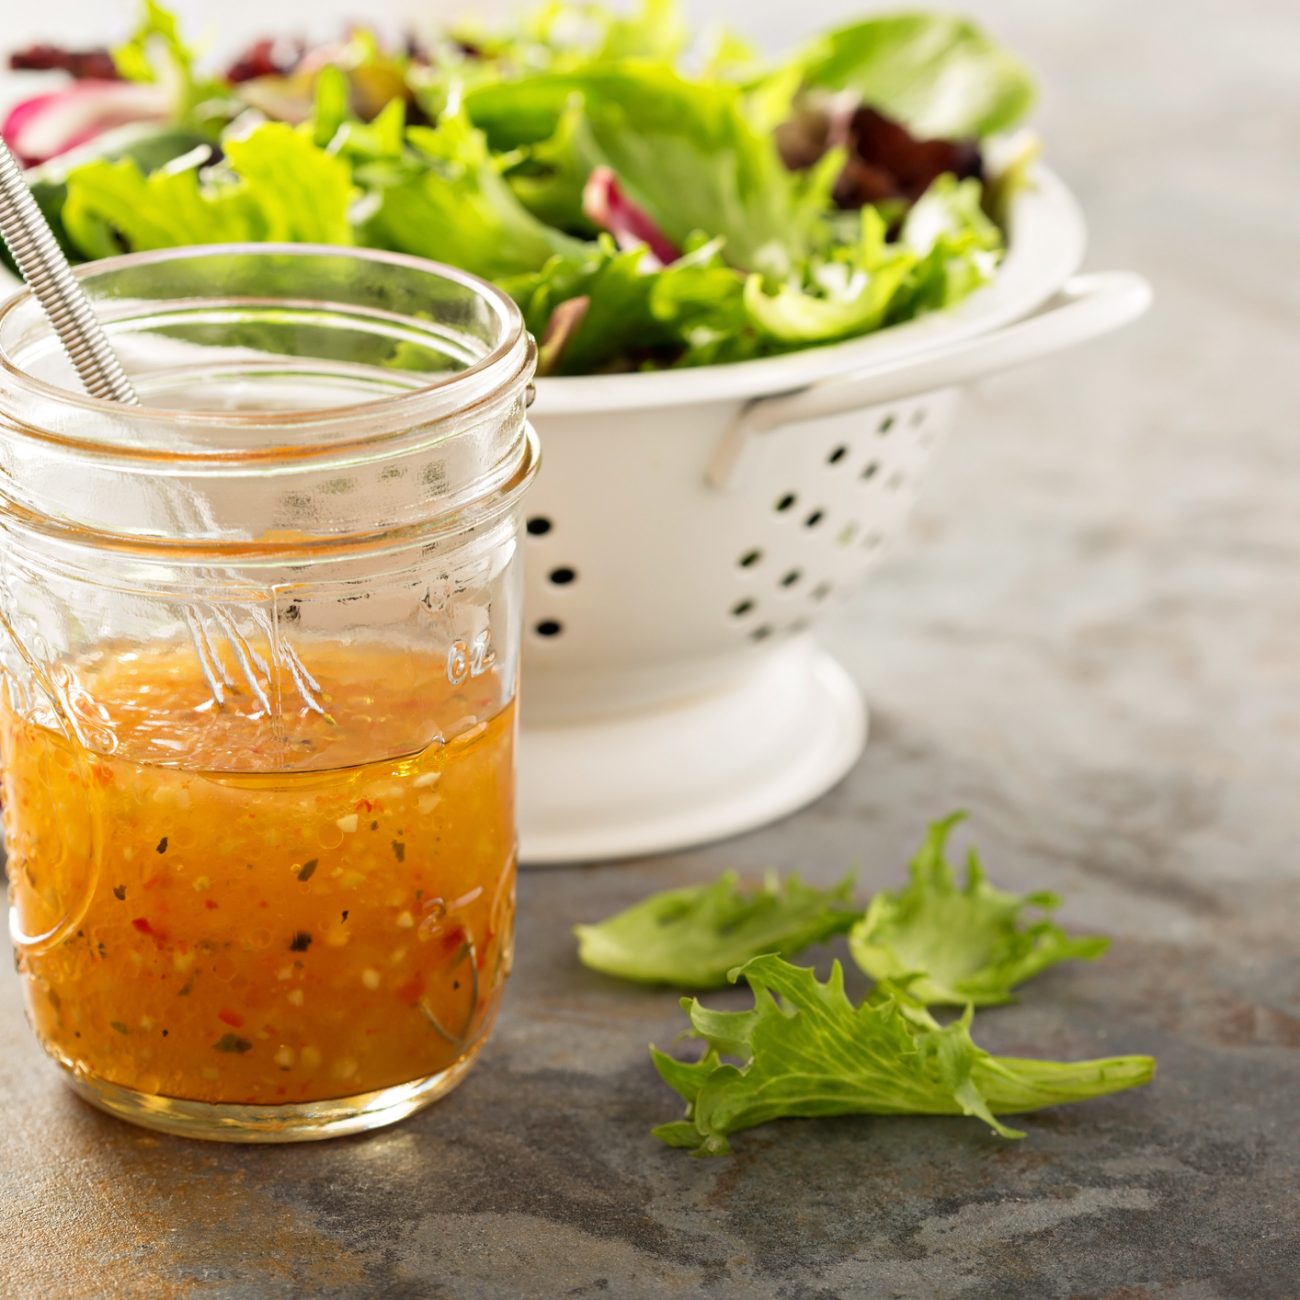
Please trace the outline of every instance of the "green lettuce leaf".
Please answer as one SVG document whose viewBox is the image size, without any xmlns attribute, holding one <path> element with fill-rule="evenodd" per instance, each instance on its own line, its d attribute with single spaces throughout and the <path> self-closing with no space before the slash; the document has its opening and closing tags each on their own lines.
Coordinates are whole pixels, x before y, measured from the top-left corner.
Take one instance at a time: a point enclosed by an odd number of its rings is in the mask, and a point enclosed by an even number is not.
<svg viewBox="0 0 1300 1300">
<path fill-rule="evenodd" d="M 701 242 L 668 266 L 659 267 L 643 245 L 621 251 L 610 237 L 603 236 L 574 256 L 555 256 L 541 270 L 499 281 L 520 305 L 529 328 L 539 340 L 539 374 L 584 374 L 627 368 L 631 364 L 700 364 L 720 360 L 739 360 L 757 354 L 762 345 L 746 319 L 743 303 L 744 277 L 721 261 L 719 240 Z"/>
<path fill-rule="evenodd" d="M 504 30 L 495 30 L 470 16 L 458 21 L 453 31 L 458 40 L 474 48 L 477 63 L 490 62 L 496 78 L 525 71 L 555 70 L 640 57 L 675 62 L 690 43 L 690 29 L 679 0 L 642 0 L 627 13 L 600 3 L 585 3 L 572 0 L 548 0 L 526 12 Z"/>
<path fill-rule="evenodd" d="M 993 1005 L 1010 1001 L 1013 989 L 1050 966 L 1066 960 L 1093 960 L 1108 950 L 1109 940 L 1101 936 L 1071 937 L 1049 919 L 1027 919 L 1027 911 L 1049 912 L 1060 904 L 1055 895 L 1041 892 L 1022 896 L 1002 891 L 987 882 L 976 852 L 970 851 L 964 887 L 958 885 L 945 855 L 946 839 L 964 814 L 956 813 L 934 824 L 910 866 L 910 882 L 903 890 L 878 893 L 849 935 L 849 947 L 856 964 L 876 980 L 906 980 L 909 995 L 924 1004 Z"/>
<path fill-rule="evenodd" d="M 699 1062 L 683 1063 L 651 1046 L 654 1063 L 665 1082 L 687 1102 L 685 1118 L 653 1130 L 661 1140 L 699 1155 L 729 1155 L 729 1135 L 778 1119 L 845 1115 L 963 1115 L 978 1118 L 1004 1137 L 1023 1137 L 996 1117 L 1095 1097 L 1148 1083 L 1156 1065 L 1149 1056 L 1129 1056 L 1077 1062 L 1058 1062 L 993 1056 L 975 1044 L 970 1034 L 971 1007 L 960 1020 L 943 1027 L 899 987 L 885 982 L 856 1009 L 844 993 L 842 968 L 836 962 L 827 983 L 776 956 L 759 956 L 731 974 L 745 979 L 755 996 L 753 1009 L 737 1012 L 710 1011 L 695 1000 L 683 999 L 693 1035 L 704 1041 L 707 1052 Z"/>
<path fill-rule="evenodd" d="M 949 138 L 986 135 L 1009 128 L 1025 115 L 1034 99 L 1033 81 L 1018 60 L 965 19 L 945 14 L 903 13 L 869 18 L 815 38 L 794 61 L 809 85 L 836 90 L 852 90 L 871 106 L 903 123 L 917 136 Z"/>
<path fill-rule="evenodd" d="M 575 926 L 581 962 L 592 968 L 633 981 L 701 989 L 723 987 L 734 967 L 764 953 L 794 953 L 843 931 L 860 915 L 851 905 L 852 877 L 827 890 L 811 887 L 792 876 L 782 882 L 770 877 L 759 890 L 741 890 L 735 873 L 728 873 L 713 884 L 660 892 L 597 924 Z"/>
<path fill-rule="evenodd" d="M 128 40 L 112 50 L 112 58 L 118 72 L 125 80 L 146 83 L 159 83 L 172 91 L 177 121 L 188 122 L 202 101 L 210 97 L 223 97 L 229 92 L 226 84 L 201 76 L 197 67 L 197 51 L 184 40 L 177 15 L 155 0 L 144 0 L 140 20 Z"/>
<path fill-rule="evenodd" d="M 66 178 L 67 194 L 61 216 L 69 241 L 88 257 L 190 244 L 277 240 L 347 244 L 353 242 L 348 213 L 353 188 L 348 165 L 316 147 L 309 138 L 284 124 L 262 123 L 246 135 L 224 141 L 225 167 L 201 174 L 196 159 L 181 167 L 172 164 L 146 175 L 133 157 L 89 162 L 72 170 Z"/>
<path fill-rule="evenodd" d="M 861 235 L 856 245 L 844 245 L 805 267 L 800 275 L 778 282 L 771 292 L 760 275 L 750 276 L 745 286 L 744 301 L 748 316 L 759 330 L 786 344 L 804 346 L 832 341 L 873 330 L 883 322 L 895 298 L 920 260 L 916 253 L 904 245 L 886 243 L 886 224 L 874 207 L 861 210 Z"/>
<path fill-rule="evenodd" d="M 810 346 L 848 338 L 954 305 L 991 280 L 1003 250 L 1002 232 L 981 209 L 981 183 L 945 175 L 939 177 L 904 217 L 899 240 L 888 242 L 884 217 L 873 206 L 862 209 L 857 242 L 841 239 L 827 251 L 812 257 L 785 279 L 752 275 L 746 284 L 744 302 L 750 321 L 760 333 L 787 346 Z"/>
<path fill-rule="evenodd" d="M 551 74 L 474 87 L 465 94 L 466 110 L 497 152 L 520 150 L 524 159 L 551 171 L 566 171 L 557 156 L 563 146 L 557 135 L 565 113 L 580 102 L 587 129 L 581 137 L 570 131 L 571 147 L 583 150 L 579 172 L 598 160 L 611 167 L 629 198 L 648 213 L 670 241 L 681 247 L 696 230 L 723 237 L 727 262 L 741 268 L 786 271 L 811 245 L 817 215 L 826 206 L 827 192 L 809 193 L 809 178 L 789 172 L 781 161 L 771 134 L 751 121 L 745 91 L 730 83 L 689 81 L 667 64 L 629 60 L 617 66 L 596 66 L 582 73 Z M 817 183 L 826 188 L 826 174 L 818 173 Z M 570 209 L 577 193 L 569 183 Z"/>
<path fill-rule="evenodd" d="M 364 226 L 365 243 L 445 262 L 494 280 L 540 270 L 555 254 L 580 255 L 583 245 L 538 220 L 516 198 L 487 147 L 486 140 L 463 113 L 449 113 L 434 127 L 411 127 L 405 136 L 413 156 L 392 181 L 375 190 L 376 207 Z"/>
</svg>

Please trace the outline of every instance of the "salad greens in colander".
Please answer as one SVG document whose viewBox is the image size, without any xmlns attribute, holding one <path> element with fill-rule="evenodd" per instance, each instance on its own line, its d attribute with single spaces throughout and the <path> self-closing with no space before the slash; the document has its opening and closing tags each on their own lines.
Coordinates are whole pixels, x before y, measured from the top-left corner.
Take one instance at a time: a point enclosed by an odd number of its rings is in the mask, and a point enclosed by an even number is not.
<svg viewBox="0 0 1300 1300">
<path fill-rule="evenodd" d="M 181 244 L 251 240 L 292 240 L 366 245 L 438 259 L 491 279 L 515 297 L 541 346 L 541 373 L 576 374 L 741 361 L 859 336 L 957 303 L 992 278 L 1004 248 L 1002 185 L 987 175 L 983 142 L 1019 122 L 1033 98 L 1023 67 L 966 20 L 921 12 L 872 17 L 828 33 L 772 62 L 729 33 L 692 40 L 674 0 L 644 0 L 631 15 L 593 4 L 551 2 L 504 33 L 461 26 L 395 48 L 365 29 L 328 48 L 259 40 L 221 74 L 208 73 L 169 12 L 149 0 L 137 33 L 113 52 L 35 48 L 13 56 L 14 67 L 64 67 L 74 79 L 66 91 L 20 103 L 2 128 L 30 165 L 38 198 L 71 257 L 85 259 Z M 99 123 L 139 119 L 100 133 Z"/>
</svg>

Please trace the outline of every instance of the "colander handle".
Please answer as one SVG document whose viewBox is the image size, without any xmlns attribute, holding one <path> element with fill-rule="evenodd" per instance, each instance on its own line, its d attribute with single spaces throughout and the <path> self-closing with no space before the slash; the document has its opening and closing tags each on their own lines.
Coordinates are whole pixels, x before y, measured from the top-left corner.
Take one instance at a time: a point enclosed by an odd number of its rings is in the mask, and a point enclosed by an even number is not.
<svg viewBox="0 0 1300 1300">
<path fill-rule="evenodd" d="M 1052 299 L 1028 317 L 990 333 L 924 351 L 915 358 L 886 367 L 869 367 L 796 391 L 751 401 L 723 438 L 706 474 L 710 484 L 722 490 L 732 485 L 747 440 L 797 422 L 838 415 L 934 389 L 952 387 L 1023 364 L 1118 328 L 1144 313 L 1152 293 L 1146 279 L 1127 271 L 1072 276 Z"/>
</svg>

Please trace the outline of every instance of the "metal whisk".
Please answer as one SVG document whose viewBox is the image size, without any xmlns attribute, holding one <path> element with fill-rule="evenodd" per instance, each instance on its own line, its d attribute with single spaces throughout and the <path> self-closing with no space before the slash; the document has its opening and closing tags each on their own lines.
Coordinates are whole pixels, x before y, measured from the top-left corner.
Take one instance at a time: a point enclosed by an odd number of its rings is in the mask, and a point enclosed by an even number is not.
<svg viewBox="0 0 1300 1300">
<path fill-rule="evenodd" d="M 0 138 L 0 233 L 22 276 L 37 300 L 87 392 L 94 398 L 139 406 L 139 398 L 35 199 L 9 146 Z M 269 665 L 242 634 L 229 613 L 214 606 L 191 605 L 184 611 L 187 628 L 215 703 L 223 704 L 227 690 L 237 687 L 216 647 L 224 639 L 251 693 L 269 717 L 272 713 Z M 281 655 L 303 702 L 313 711 L 324 714 L 317 683 L 290 646 L 281 645 Z M 255 611 L 252 620 L 274 645 L 269 618 Z"/>
</svg>

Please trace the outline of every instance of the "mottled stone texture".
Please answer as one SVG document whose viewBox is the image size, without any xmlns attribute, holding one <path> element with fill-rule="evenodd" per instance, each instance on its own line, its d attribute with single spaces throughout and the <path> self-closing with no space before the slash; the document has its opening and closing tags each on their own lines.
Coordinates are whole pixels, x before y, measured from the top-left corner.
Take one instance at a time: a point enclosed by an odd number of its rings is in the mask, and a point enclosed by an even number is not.
<svg viewBox="0 0 1300 1300">
<path fill-rule="evenodd" d="M 432 1111 L 381 1135 L 298 1149 L 229 1149 L 149 1136 L 88 1110 L 63 1090 L 25 1033 L 13 979 L 0 990 L 0 1293 L 17 1296 L 733 1296 L 820 1300 L 842 1297 L 1284 1297 L 1300 1293 L 1300 488 L 1296 142 L 1300 135 L 1300 9 L 1280 4 L 987 1 L 976 9 L 1043 72 L 1049 153 L 1089 210 L 1093 267 L 1139 267 L 1156 283 L 1156 309 L 1127 333 L 983 388 L 944 455 L 906 544 L 837 618 L 830 634 L 874 703 L 873 742 L 856 772 L 816 807 L 758 835 L 666 860 L 527 876 L 517 974 L 497 1034 L 468 1085 Z M 1072 1056 L 1149 1049 L 1161 1063 L 1152 1089 L 1030 1118 L 1028 1141 L 1001 1142 L 972 1121 L 878 1120 L 782 1124 L 739 1138 L 734 1160 L 698 1161 L 654 1144 L 646 1130 L 675 1111 L 646 1058 L 646 1041 L 668 1042 L 681 1022 L 671 996 L 621 986 L 578 969 L 567 929 L 661 887 L 773 866 L 829 881 L 857 863 L 864 890 L 895 880 L 924 823 L 951 806 L 968 806 L 995 880 L 1062 891 L 1067 924 L 1116 936 L 1108 959 L 1045 976 L 1022 1005 L 984 1014 L 979 1035 L 991 1048 Z"/>
</svg>

